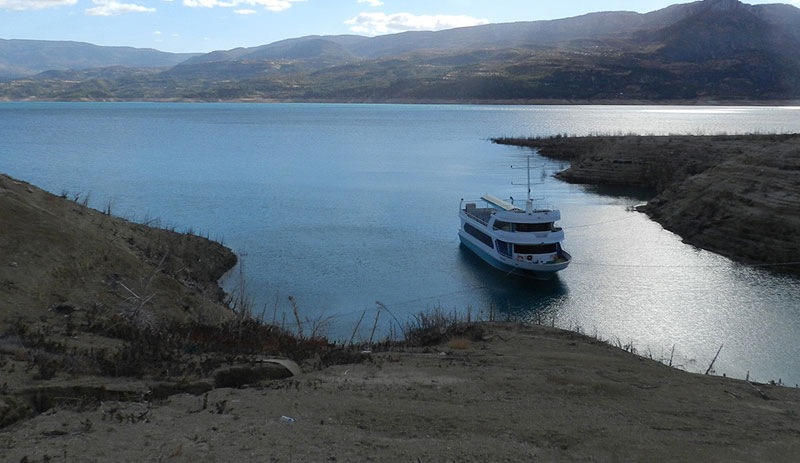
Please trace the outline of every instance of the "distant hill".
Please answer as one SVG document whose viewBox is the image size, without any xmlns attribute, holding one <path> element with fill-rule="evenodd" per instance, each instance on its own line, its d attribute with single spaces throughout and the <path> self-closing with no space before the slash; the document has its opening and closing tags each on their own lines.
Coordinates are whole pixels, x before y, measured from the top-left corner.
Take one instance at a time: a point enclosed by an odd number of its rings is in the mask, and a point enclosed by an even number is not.
<svg viewBox="0 0 800 463">
<path fill-rule="evenodd" d="M 800 100 L 800 9 L 789 5 L 748 5 L 735 0 L 704 0 L 670 7 L 644 14 L 629 12 L 602 12 L 558 20 L 494 24 L 432 32 L 411 32 L 373 37 L 349 35 L 299 37 L 252 48 L 240 48 L 187 57 L 165 69 L 155 71 L 152 66 L 62 66 L 62 74 L 44 73 L 0 85 L 0 99 L 108 100 L 131 99 L 224 101 L 233 100 L 455 102 L 640 101 L 707 101 Z"/>
<path fill-rule="evenodd" d="M 115 66 L 157 68 L 171 67 L 197 54 L 179 54 L 163 52 L 152 49 L 143 49 L 128 47 L 107 47 L 78 42 L 29 40 L 8 40 L 0 39 L 0 78 L 19 77 L 30 76 L 44 71 L 57 70 L 81 70 Z"/>
</svg>

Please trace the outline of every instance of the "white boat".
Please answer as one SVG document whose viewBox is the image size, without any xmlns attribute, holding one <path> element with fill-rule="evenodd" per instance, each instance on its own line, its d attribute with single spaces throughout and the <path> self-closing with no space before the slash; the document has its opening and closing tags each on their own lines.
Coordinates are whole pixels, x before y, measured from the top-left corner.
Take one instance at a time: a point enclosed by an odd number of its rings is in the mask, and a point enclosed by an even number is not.
<svg viewBox="0 0 800 463">
<path fill-rule="evenodd" d="M 564 239 L 564 230 L 555 224 L 561 219 L 560 211 L 553 207 L 534 206 L 530 193 L 530 164 L 528 159 L 528 194 L 524 210 L 509 202 L 491 195 L 483 195 L 480 200 L 470 201 L 461 200 L 459 211 L 460 222 L 459 237 L 462 245 L 496 268 L 507 273 L 538 279 L 548 279 L 567 267 L 571 260 L 571 255 L 562 248 L 561 244 Z"/>
</svg>

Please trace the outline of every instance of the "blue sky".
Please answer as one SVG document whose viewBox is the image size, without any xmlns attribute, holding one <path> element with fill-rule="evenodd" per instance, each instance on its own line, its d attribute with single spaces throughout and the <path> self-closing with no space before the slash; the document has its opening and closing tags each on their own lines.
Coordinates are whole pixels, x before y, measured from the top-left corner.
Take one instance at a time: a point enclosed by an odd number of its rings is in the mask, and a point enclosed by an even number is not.
<svg viewBox="0 0 800 463">
<path fill-rule="evenodd" d="M 86 42 L 100 45 L 151 48 L 172 52 L 204 52 L 262 45 L 284 39 L 309 35 L 354 34 L 370 36 L 414 30 L 434 30 L 488 23 L 557 19 L 600 11 L 625 11 L 648 12 L 676 3 L 687 3 L 679 0 L 413 0 L 0 0 L 0 39 L 68 40 Z M 773 3 L 777 0 L 744 2 L 752 4 Z M 800 0 L 787 0 L 783 2 L 800 6 Z"/>
</svg>

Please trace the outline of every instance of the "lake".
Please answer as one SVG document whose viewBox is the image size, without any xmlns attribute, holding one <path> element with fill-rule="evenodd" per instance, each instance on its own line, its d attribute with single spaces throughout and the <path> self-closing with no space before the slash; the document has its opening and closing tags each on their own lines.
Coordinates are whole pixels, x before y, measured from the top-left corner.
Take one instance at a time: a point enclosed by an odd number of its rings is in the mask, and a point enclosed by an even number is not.
<svg viewBox="0 0 800 463">
<path fill-rule="evenodd" d="M 590 334 L 691 371 L 705 372 L 721 345 L 716 374 L 796 385 L 800 375 L 800 280 L 741 265 L 691 246 L 629 207 L 647 199 L 646 193 L 566 184 L 551 177 L 568 164 L 534 157 L 534 197 L 560 208 L 572 265 L 551 282 L 529 282 L 497 272 L 459 247 L 457 211 L 461 198 L 472 199 L 485 195 L 525 197 L 525 172 L 510 167 L 524 165 L 529 150 L 492 144 L 488 139 L 501 136 L 616 134 L 720 134 L 800 131 L 800 107 L 560 106 L 364 105 L 330 104 L 16 103 L 0 103 L 0 171 L 54 192 L 89 195 L 91 206 L 129 218 L 219 239 L 238 253 L 244 266 L 223 282 L 230 292 L 242 274 L 257 313 L 295 329 L 290 295 L 309 328 L 319 324 L 331 338 L 348 340 L 362 317 L 355 339 L 368 339 L 377 316 L 377 337 L 399 333 L 415 314 L 436 308 L 477 317 L 497 316 L 546 323 Z"/>
</svg>

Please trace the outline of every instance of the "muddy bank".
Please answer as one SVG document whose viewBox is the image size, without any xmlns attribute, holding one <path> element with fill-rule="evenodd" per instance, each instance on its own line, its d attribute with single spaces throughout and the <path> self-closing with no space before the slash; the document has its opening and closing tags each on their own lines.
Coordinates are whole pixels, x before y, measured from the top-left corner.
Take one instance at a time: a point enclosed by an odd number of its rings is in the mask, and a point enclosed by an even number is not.
<svg viewBox="0 0 800 463">
<path fill-rule="evenodd" d="M 537 148 L 545 156 L 569 161 L 572 165 L 557 177 L 572 183 L 632 186 L 650 188 L 655 192 L 645 211 L 663 226 L 681 236 L 685 242 L 729 257 L 743 263 L 762 266 L 800 276 L 800 249 L 796 238 L 800 233 L 800 134 L 780 135 L 660 136 L 609 136 L 495 139 L 497 143 Z"/>
</svg>

